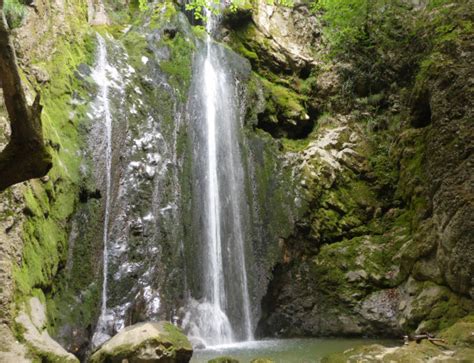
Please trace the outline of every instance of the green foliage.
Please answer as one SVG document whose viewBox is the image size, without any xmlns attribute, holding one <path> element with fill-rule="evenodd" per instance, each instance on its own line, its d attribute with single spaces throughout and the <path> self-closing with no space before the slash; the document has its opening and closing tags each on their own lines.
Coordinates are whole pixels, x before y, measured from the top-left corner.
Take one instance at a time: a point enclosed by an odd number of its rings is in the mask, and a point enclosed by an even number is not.
<svg viewBox="0 0 474 363">
<path fill-rule="evenodd" d="M 272 5 L 274 5 L 286 7 L 291 7 L 294 5 L 294 1 L 292 0 L 267 0 L 267 4 Z"/>
<path fill-rule="evenodd" d="M 194 44 L 180 34 L 171 39 L 166 39 L 162 41 L 163 44 L 169 47 L 171 54 L 170 60 L 160 62 L 160 68 L 169 75 L 170 84 L 180 91 L 180 97 L 183 101 L 185 99 L 191 78 L 192 64 L 192 54 L 194 50 Z"/>
<path fill-rule="evenodd" d="M 230 4 L 229 8 L 231 12 L 235 12 L 238 10 L 246 9 L 250 9 L 252 6 L 249 0 L 233 0 Z"/>
<path fill-rule="evenodd" d="M 432 0 L 430 1 L 429 1 L 427 6 L 429 10 L 430 9 L 434 9 L 447 4 L 453 2 L 453 0 Z"/>
<path fill-rule="evenodd" d="M 411 15 L 410 7 L 403 0 L 315 0 L 312 6 L 313 12 L 321 12 L 325 21 L 324 34 L 331 46 L 333 53 L 339 54 L 347 52 L 355 48 L 364 48 L 373 55 L 374 48 L 388 48 L 392 46 L 404 47 L 406 42 L 411 40 L 411 25 L 409 20 Z"/>
<path fill-rule="evenodd" d="M 206 13 L 207 10 L 211 11 L 212 13 L 217 15 L 219 12 L 220 0 L 191 0 L 186 6 L 186 10 L 193 12 L 196 19 L 200 20 L 204 20 L 207 18 Z"/>
<path fill-rule="evenodd" d="M 204 37 L 206 33 L 206 29 L 202 26 L 201 25 L 197 25 L 192 27 L 192 30 L 195 36 L 199 38 L 203 38 Z"/>
<path fill-rule="evenodd" d="M 221 356 L 223 357 L 218 357 L 208 361 L 208 363 L 238 363 L 240 362 L 236 359 L 228 356 Z"/>
<path fill-rule="evenodd" d="M 26 8 L 24 4 L 19 0 L 5 0 L 4 5 L 4 13 L 8 24 L 11 29 L 16 28 L 22 25 L 24 18 L 26 15 Z"/>
<path fill-rule="evenodd" d="M 146 0 L 139 0 L 138 3 L 139 9 L 140 11 L 144 11 L 148 10 L 148 1 Z"/>
<path fill-rule="evenodd" d="M 371 6 L 371 1 L 367 0 L 316 0 L 312 5 L 313 11 L 322 11 L 324 14 L 324 18 L 327 23 L 326 34 L 331 42 L 337 46 L 342 46 L 343 43 L 353 42 L 365 37 L 369 19 L 369 13 Z"/>
<path fill-rule="evenodd" d="M 217 15 L 223 10 L 221 6 L 221 0 L 192 0 L 186 4 L 186 10 L 193 12 L 196 19 L 205 21 L 207 17 L 206 11 L 209 10 L 212 14 Z M 244 9 L 250 9 L 252 5 L 250 0 L 231 0 L 229 6 L 229 11 L 234 12 Z M 293 6 L 294 2 L 293 0 L 267 0 L 267 3 L 270 5 L 289 7 Z"/>
</svg>

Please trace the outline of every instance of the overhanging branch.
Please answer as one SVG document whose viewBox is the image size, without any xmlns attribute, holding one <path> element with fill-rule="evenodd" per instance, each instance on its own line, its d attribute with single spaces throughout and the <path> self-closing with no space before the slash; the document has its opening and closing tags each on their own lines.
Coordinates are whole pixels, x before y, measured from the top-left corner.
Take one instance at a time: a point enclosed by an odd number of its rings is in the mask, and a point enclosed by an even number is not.
<svg viewBox="0 0 474 363">
<path fill-rule="evenodd" d="M 3 0 L 0 0 L 0 83 L 3 89 L 4 98 L 11 125 L 11 135 L 9 143 L 0 154 L 0 192 L 14 184 L 33 178 L 45 176 L 52 166 L 51 156 L 45 147 L 42 132 L 40 99 L 38 94 L 31 108 L 27 103 L 17 64 L 15 52 L 10 36 L 9 30 L 3 10 Z"/>
</svg>

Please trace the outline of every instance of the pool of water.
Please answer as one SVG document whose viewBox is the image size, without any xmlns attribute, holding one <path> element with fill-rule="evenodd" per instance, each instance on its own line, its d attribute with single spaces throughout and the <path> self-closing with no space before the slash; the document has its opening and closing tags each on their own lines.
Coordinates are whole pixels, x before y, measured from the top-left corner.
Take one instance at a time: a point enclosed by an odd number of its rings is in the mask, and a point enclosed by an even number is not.
<svg viewBox="0 0 474 363">
<path fill-rule="evenodd" d="M 373 344 L 379 344 L 387 346 L 394 346 L 402 343 L 388 340 L 352 339 L 337 339 L 331 338 L 311 339 L 306 339 L 265 340 L 244 342 L 210 347 L 200 350 L 195 350 L 190 363 L 206 363 L 211 359 L 222 356 L 229 356 L 239 360 L 240 363 L 248 363 L 255 358 L 271 358 L 277 363 L 315 363 L 320 362 L 323 357 L 332 353 L 342 352 L 350 348 L 362 345 Z"/>
</svg>

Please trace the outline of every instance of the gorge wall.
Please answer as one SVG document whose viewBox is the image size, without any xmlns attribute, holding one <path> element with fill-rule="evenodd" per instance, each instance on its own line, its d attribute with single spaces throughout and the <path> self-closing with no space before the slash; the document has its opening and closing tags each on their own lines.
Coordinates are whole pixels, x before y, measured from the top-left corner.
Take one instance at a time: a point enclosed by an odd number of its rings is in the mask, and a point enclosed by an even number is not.
<svg viewBox="0 0 474 363">
<path fill-rule="evenodd" d="M 267 131 L 280 143 L 282 151 L 293 167 L 304 191 L 299 195 L 308 207 L 290 236 L 282 238 L 281 259 L 274 267 L 267 294 L 262 303 L 264 314 L 259 326 L 260 335 L 294 336 L 309 335 L 379 335 L 396 336 L 409 331 L 437 331 L 447 327 L 459 318 L 472 312 L 472 220 L 472 187 L 472 112 L 470 71 L 472 3 L 446 3 L 439 6 L 396 2 L 374 12 L 365 34 L 353 42 L 345 38 L 344 50 L 328 40 L 327 22 L 309 11 L 305 3 L 296 3 L 294 9 L 275 8 L 261 3 L 250 10 L 241 12 L 239 21 L 229 18 L 229 43 L 238 51 L 250 59 L 254 68 L 264 79 L 264 88 L 267 93 L 267 108 L 259 117 L 256 127 Z"/>
<path fill-rule="evenodd" d="M 245 190 L 249 213 L 245 231 L 252 316 L 259 336 L 397 336 L 414 331 L 440 331 L 474 311 L 473 191 L 473 56 L 473 1 L 420 4 L 406 1 L 375 9 L 363 35 L 338 44 L 329 37 L 333 25 L 323 12 L 297 0 L 292 8 L 270 6 L 261 1 L 223 14 L 223 27 L 216 39 L 224 44 L 222 53 L 236 83 L 242 126 L 240 140 L 246 177 Z M 0 356 L 10 358 L 74 361 L 49 335 L 83 360 L 88 353 L 100 312 L 102 282 L 102 238 L 105 200 L 104 179 L 103 108 L 95 75 L 97 32 L 103 36 L 108 55 L 111 109 L 113 116 L 112 143 L 109 289 L 110 324 L 106 328 L 110 335 L 126 325 L 149 319 L 183 319 L 189 294 L 199 298 L 201 288 L 195 272 L 200 270 L 192 214 L 192 138 L 188 122 L 193 110 L 192 77 L 197 48 L 203 47 L 204 31 L 178 3 L 156 2 L 142 12 L 137 2 L 37 1 L 29 8 L 23 24 L 12 31 L 30 103 L 36 89 L 42 94 L 44 132 L 54 165 L 47 177 L 12 187 L 0 195 L 1 301 L 0 345 L 8 348 Z M 0 145 L 8 140 L 8 124 L 4 107 L 0 101 Z"/>
</svg>

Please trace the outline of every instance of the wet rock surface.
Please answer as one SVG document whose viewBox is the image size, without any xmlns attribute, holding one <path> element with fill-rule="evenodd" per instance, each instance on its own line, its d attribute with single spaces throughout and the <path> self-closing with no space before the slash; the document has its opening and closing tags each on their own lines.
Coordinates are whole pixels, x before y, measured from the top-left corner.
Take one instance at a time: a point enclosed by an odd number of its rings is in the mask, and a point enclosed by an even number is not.
<svg viewBox="0 0 474 363">
<path fill-rule="evenodd" d="M 405 64 L 415 68 L 405 73 L 414 75 L 404 88 L 386 88 L 380 93 L 372 94 L 361 86 L 363 55 L 354 53 L 358 60 L 347 57 L 320 69 L 313 68 L 314 87 L 304 105 L 324 111 L 316 120 L 314 130 L 300 142 L 288 142 L 289 135 L 281 131 L 269 130 L 262 122 L 259 127 L 282 139 L 283 150 L 301 181 L 301 196 L 308 206 L 305 216 L 296 223 L 295 234 L 280 243 L 280 261 L 275 265 L 267 294 L 262 303 L 263 316 L 259 326 L 260 335 L 294 336 L 307 335 L 378 335 L 397 336 L 410 331 L 438 331 L 473 311 L 472 284 L 466 276 L 472 276 L 473 225 L 467 215 L 473 212 L 472 194 L 466 186 L 472 184 L 472 145 L 466 136 L 472 134 L 472 105 L 463 98 L 473 92 L 467 59 L 471 54 L 472 31 L 461 32 L 458 36 L 440 42 L 421 56 L 423 66 L 419 72 L 401 47 L 398 60 L 382 54 L 380 62 L 393 70 L 382 75 L 374 71 L 364 84 L 373 88 L 372 93 L 380 92 L 391 76 L 395 82 L 403 83 L 393 71 Z M 231 39 L 237 51 L 242 44 L 255 51 L 254 64 L 261 76 L 274 79 L 276 73 L 283 85 L 284 72 L 271 73 L 263 66 L 259 66 L 257 60 L 272 53 L 263 45 L 256 47 L 239 31 L 241 43 Z M 406 16 L 418 17 L 423 22 L 440 15 L 418 7 Z M 352 75 L 355 100 L 342 96 L 348 74 Z M 451 5 L 452 16 L 461 21 L 467 8 Z M 274 123 L 274 128 L 284 130 L 284 123 Z M 301 95 L 292 82 L 290 88 Z M 318 52 L 317 44 L 313 39 L 314 52 Z M 273 117 L 279 113 L 266 109 Z"/>
</svg>

